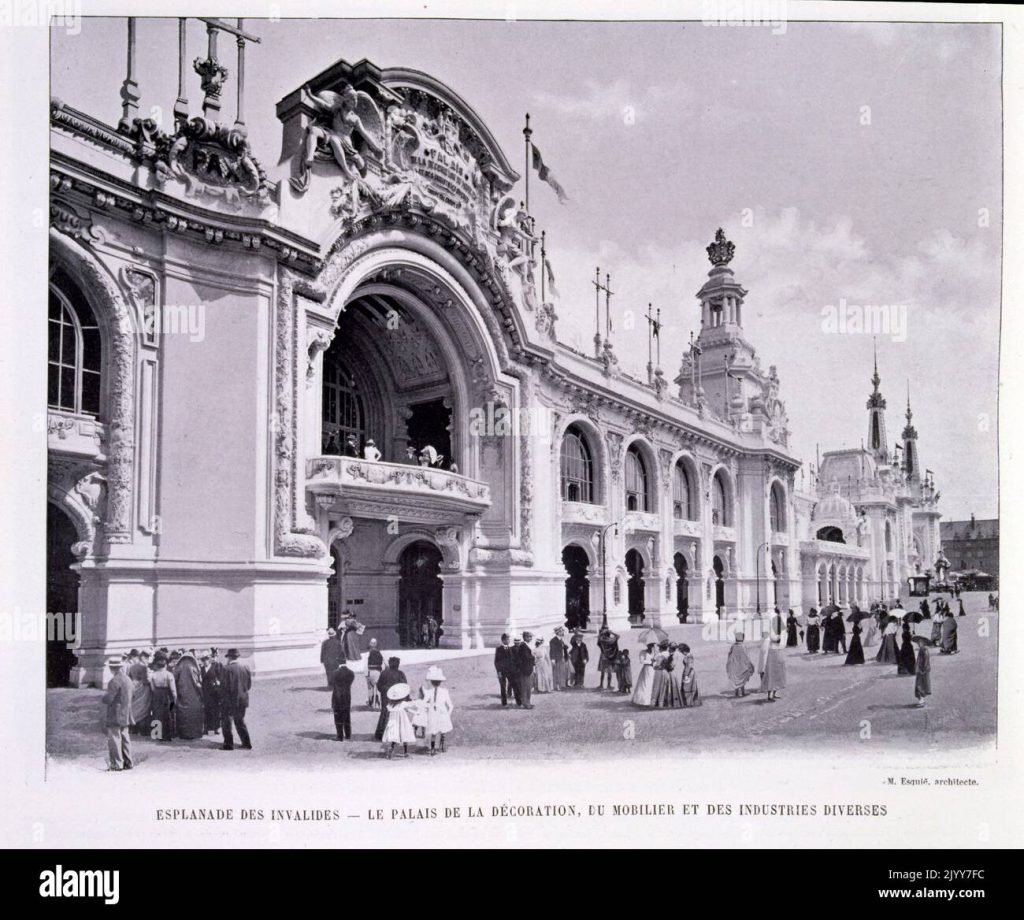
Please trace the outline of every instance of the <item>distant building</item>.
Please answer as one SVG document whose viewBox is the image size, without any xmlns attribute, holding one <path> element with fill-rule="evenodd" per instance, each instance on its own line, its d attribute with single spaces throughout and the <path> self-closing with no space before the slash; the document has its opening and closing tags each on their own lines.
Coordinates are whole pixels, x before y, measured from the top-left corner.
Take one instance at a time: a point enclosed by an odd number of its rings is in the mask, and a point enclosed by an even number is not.
<svg viewBox="0 0 1024 920">
<path fill-rule="evenodd" d="M 948 521 L 940 523 L 940 533 L 943 550 L 949 561 L 952 572 L 963 573 L 978 571 L 997 577 L 999 573 L 999 519 L 977 520 L 972 513 L 970 520 L 964 521 Z"/>
</svg>

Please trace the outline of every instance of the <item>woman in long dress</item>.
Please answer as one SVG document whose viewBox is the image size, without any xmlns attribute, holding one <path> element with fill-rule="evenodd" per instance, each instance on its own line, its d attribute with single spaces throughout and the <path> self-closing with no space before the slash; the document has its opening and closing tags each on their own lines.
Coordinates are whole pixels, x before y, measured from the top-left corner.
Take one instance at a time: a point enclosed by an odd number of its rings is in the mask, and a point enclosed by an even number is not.
<svg viewBox="0 0 1024 920">
<path fill-rule="evenodd" d="M 685 644 L 680 644 L 679 649 L 682 655 L 682 670 L 680 683 L 684 707 L 696 707 L 702 705 L 697 680 L 694 659 L 689 646 Z"/>
<path fill-rule="evenodd" d="M 786 647 L 790 648 L 794 647 L 798 647 L 799 643 L 798 636 L 798 621 L 792 609 L 790 609 L 786 622 L 787 638 Z"/>
<path fill-rule="evenodd" d="M 554 688 L 553 670 L 546 642 L 541 638 L 537 638 L 533 652 L 535 661 L 533 677 L 534 683 L 534 690 L 539 693 L 546 693 L 553 692 Z"/>
<path fill-rule="evenodd" d="M 781 636 L 776 635 L 767 640 L 769 643 L 764 654 L 764 662 L 761 674 L 761 683 L 760 690 L 767 693 L 767 700 L 771 702 L 776 701 L 778 690 L 786 688 L 786 669 L 785 660 L 781 652 Z"/>
<path fill-rule="evenodd" d="M 813 606 L 807 616 L 806 637 L 806 643 L 808 652 L 815 653 L 819 651 L 821 638 L 818 612 Z"/>
<path fill-rule="evenodd" d="M 190 654 L 186 653 L 179 660 L 174 674 L 177 692 L 176 713 L 175 723 L 177 736 L 183 739 L 190 740 L 200 738 L 204 735 L 205 721 L 205 710 L 202 686 L 202 672 L 196 659 Z"/>
<path fill-rule="evenodd" d="M 880 631 L 877 620 L 874 616 L 870 616 L 859 622 L 862 628 L 861 643 L 863 648 L 866 649 L 879 643 L 880 639 Z"/>
<path fill-rule="evenodd" d="M 346 660 L 351 661 L 359 661 L 361 658 L 360 636 L 366 628 L 354 618 L 351 614 L 344 624 L 345 631 L 342 640 L 342 646 Z"/>
<path fill-rule="evenodd" d="M 941 642 L 943 622 L 948 613 L 938 602 L 936 605 L 936 612 L 932 620 L 931 635 L 931 642 L 935 645 L 939 645 Z"/>
<path fill-rule="evenodd" d="M 632 703 L 637 706 L 652 707 L 652 694 L 654 678 L 655 644 L 650 642 L 645 649 L 641 651 L 638 660 L 640 664 L 640 669 L 636 681 L 632 697 Z"/>
<path fill-rule="evenodd" d="M 902 629 L 902 639 L 900 648 L 898 654 L 898 675 L 909 676 L 914 675 L 916 671 L 914 646 L 909 622 L 904 622 Z"/>
<path fill-rule="evenodd" d="M 137 662 L 131 665 L 128 671 L 128 676 L 132 682 L 131 712 L 132 722 L 131 731 L 136 734 L 148 734 L 151 727 L 152 705 L 152 692 L 149 681 L 149 655 L 147 651 L 142 651 Z"/>
<path fill-rule="evenodd" d="M 919 647 L 917 655 L 916 664 L 915 696 L 917 700 L 916 706 L 921 707 L 925 706 L 925 697 L 931 695 L 930 672 L 930 658 L 927 641 L 919 641 Z"/>
<path fill-rule="evenodd" d="M 898 627 L 898 620 L 894 617 L 890 617 L 883 632 L 882 641 L 878 652 L 876 656 L 876 662 L 884 664 L 898 664 L 898 656 L 896 646 L 896 635 Z"/>
<path fill-rule="evenodd" d="M 657 708 L 680 708 L 684 706 L 680 680 L 680 672 L 681 658 L 676 657 L 677 646 L 673 642 L 661 660 L 661 670 L 663 677 L 660 693 L 653 694 L 654 706 Z"/>
<path fill-rule="evenodd" d="M 940 631 L 941 645 L 941 654 L 954 654 L 958 652 L 958 646 L 957 637 L 958 625 L 955 616 L 950 612 L 943 620 Z"/>
<path fill-rule="evenodd" d="M 850 646 L 844 664 L 847 665 L 860 665 L 865 663 L 865 658 L 863 648 L 860 638 L 862 631 L 859 621 L 854 624 Z"/>
<path fill-rule="evenodd" d="M 664 665 L 669 656 L 669 640 L 664 640 L 658 644 L 658 651 L 654 654 L 652 664 L 653 671 L 652 675 L 651 706 L 658 706 L 668 678 Z"/>
<path fill-rule="evenodd" d="M 171 742 L 174 734 L 176 687 L 174 675 L 167 669 L 168 658 L 161 652 L 154 654 L 153 665 L 149 678 L 152 692 L 152 736 L 156 741 Z"/>
</svg>

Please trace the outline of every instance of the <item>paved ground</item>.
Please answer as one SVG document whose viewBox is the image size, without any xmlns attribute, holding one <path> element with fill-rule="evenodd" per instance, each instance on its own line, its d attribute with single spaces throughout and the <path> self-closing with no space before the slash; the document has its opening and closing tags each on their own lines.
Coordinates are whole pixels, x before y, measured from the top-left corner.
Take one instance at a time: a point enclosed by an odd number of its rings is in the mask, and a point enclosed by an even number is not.
<svg viewBox="0 0 1024 920">
<path fill-rule="evenodd" d="M 985 594 L 964 595 L 968 616 L 959 619 L 960 654 L 948 657 L 932 652 L 932 695 L 925 709 L 912 708 L 914 679 L 896 676 L 896 668 L 873 662 L 877 646 L 867 650 L 868 665 L 844 667 L 843 656 L 808 655 L 804 650 L 785 650 L 789 684 L 776 703 L 767 703 L 761 693 L 737 700 L 728 690 L 724 667 L 729 643 L 704 635 L 701 625 L 674 626 L 668 630 L 674 640 L 687 642 L 694 651 L 704 703 L 700 708 L 672 710 L 638 709 L 625 696 L 596 690 L 597 675 L 593 660 L 585 690 L 534 696 L 535 709 L 528 711 L 500 707 L 491 655 L 453 658 L 442 661 L 456 708 L 446 761 L 477 759 L 569 759 L 599 756 L 664 756 L 731 751 L 794 750 L 851 754 L 866 750 L 948 751 L 990 745 L 995 741 L 998 616 L 987 611 Z M 300 762 L 312 769 L 327 768 L 341 758 L 378 759 L 381 747 L 371 737 L 378 715 L 360 706 L 353 712 L 353 743 L 335 741 L 329 693 L 318 676 L 259 681 L 255 684 L 248 719 L 256 750 L 222 752 L 215 738 L 160 746 L 145 740 L 136 744 L 137 761 L 148 770 L 168 770 L 205 761 L 229 771 Z M 48 748 L 51 759 L 101 768 L 104 755 L 99 690 L 51 690 L 48 699 Z M 405 671 L 417 688 L 428 666 L 421 655 Z M 362 677 L 356 677 L 354 700 L 361 700 Z M 748 650 L 756 665 L 757 645 L 748 640 Z M 594 635 L 586 637 L 594 658 Z"/>
</svg>

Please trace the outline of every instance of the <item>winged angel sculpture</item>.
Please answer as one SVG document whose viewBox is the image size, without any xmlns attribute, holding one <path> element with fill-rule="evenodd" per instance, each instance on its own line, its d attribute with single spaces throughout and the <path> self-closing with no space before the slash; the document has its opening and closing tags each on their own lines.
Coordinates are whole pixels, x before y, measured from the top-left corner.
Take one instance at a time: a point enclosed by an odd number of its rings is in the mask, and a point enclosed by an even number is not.
<svg viewBox="0 0 1024 920">
<path fill-rule="evenodd" d="M 314 118 L 307 127 L 298 176 L 290 180 L 293 189 L 300 194 L 308 190 L 313 162 L 320 160 L 334 160 L 347 180 L 352 213 L 357 212 L 361 195 L 373 193 L 366 180 L 367 164 L 356 145 L 356 137 L 378 157 L 382 152 L 383 121 L 380 111 L 370 96 L 347 85 L 339 92 L 325 90 L 315 94 L 308 85 L 304 89 L 314 108 Z"/>
</svg>

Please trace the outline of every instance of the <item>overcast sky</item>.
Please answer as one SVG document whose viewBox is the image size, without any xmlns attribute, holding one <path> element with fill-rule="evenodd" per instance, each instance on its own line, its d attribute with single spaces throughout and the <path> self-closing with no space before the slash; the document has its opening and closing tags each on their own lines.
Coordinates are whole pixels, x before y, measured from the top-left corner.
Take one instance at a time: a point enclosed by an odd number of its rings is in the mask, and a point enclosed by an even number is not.
<svg viewBox="0 0 1024 920">
<path fill-rule="evenodd" d="M 921 460 L 936 475 L 945 519 L 997 515 L 996 431 L 1001 212 L 1000 38 L 997 25 L 851 25 L 790 23 L 782 36 L 767 28 L 715 28 L 694 24 L 341 21 L 248 21 L 245 28 L 264 40 L 246 56 L 247 119 L 255 154 L 275 177 L 281 141 L 274 103 L 340 58 L 424 70 L 448 84 L 478 111 L 520 173 L 523 169 L 523 113 L 530 111 L 535 142 L 572 200 L 564 207 L 547 188 L 531 181 L 531 209 L 547 236 L 559 290 L 560 338 L 588 352 L 593 334 L 593 275 L 596 264 L 611 273 L 617 350 L 626 369 L 641 377 L 647 357 L 646 323 L 628 329 L 627 309 L 640 318 L 650 300 L 663 311 L 662 365 L 670 379 L 677 373 L 684 344 L 700 322 L 695 294 L 709 269 L 704 250 L 719 225 L 736 244 L 735 274 L 748 290 L 744 330 L 766 366 L 777 365 L 790 418 L 794 454 L 813 463 L 815 450 L 859 445 L 866 436 L 872 337 L 825 331 L 822 310 L 830 305 L 906 305 L 906 336 L 879 335 L 877 349 L 891 445 L 900 436 L 909 378 Z M 54 31 L 52 93 L 114 124 L 119 116 L 125 22 L 86 19 L 76 37 Z M 138 68 L 143 110 L 156 105 L 169 112 L 176 96 L 176 24 L 169 20 L 141 20 Z M 223 111 L 234 119 L 233 42 L 220 41 L 231 72 Z M 189 58 L 206 49 L 202 26 L 193 22 Z M 189 94 L 197 109 L 201 96 L 195 78 Z"/>
</svg>

